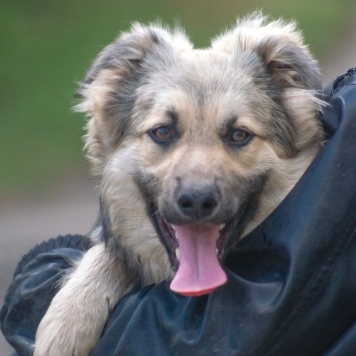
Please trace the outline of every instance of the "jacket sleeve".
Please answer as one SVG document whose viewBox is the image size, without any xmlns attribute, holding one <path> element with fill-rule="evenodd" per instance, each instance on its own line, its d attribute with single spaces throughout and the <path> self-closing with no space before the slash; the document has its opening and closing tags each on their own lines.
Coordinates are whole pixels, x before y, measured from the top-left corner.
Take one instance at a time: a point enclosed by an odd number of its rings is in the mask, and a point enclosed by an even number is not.
<svg viewBox="0 0 356 356">
<path fill-rule="evenodd" d="M 112 312 L 103 334 L 92 355 L 319 355 L 353 355 L 356 349 L 356 177 L 356 75 L 352 71 L 340 78 L 328 89 L 329 105 L 321 119 L 328 136 L 328 141 L 322 151 L 281 205 L 256 229 L 240 242 L 238 249 L 229 255 L 226 262 L 228 283 L 211 294 L 197 298 L 183 297 L 170 292 L 168 282 L 133 290 L 123 298 Z M 19 268 L 7 295 L 1 313 L 2 332 L 20 354 L 31 354 L 36 328 L 56 290 L 55 283 L 69 266 L 68 257 L 77 259 L 88 246 L 88 241 L 83 237 L 76 237 L 79 241 L 77 246 L 71 245 L 70 240 L 57 246 L 46 243 L 41 251 L 25 258 Z"/>
</svg>

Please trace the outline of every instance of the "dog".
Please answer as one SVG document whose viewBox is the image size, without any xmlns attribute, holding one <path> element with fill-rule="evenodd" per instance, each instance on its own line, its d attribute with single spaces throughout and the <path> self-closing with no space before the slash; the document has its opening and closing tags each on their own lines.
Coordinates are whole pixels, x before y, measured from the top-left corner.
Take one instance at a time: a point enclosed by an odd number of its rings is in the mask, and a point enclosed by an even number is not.
<svg viewBox="0 0 356 356">
<path fill-rule="evenodd" d="M 145 26 L 135 23 L 130 30 L 104 49 L 95 60 L 78 90 L 79 103 L 75 109 L 88 115 L 85 147 L 100 194 L 100 217 L 90 236 L 93 245 L 67 276 L 38 327 L 35 345 L 35 355 L 87 355 L 97 342 L 110 312 L 124 294 L 139 283 L 143 286 L 169 280 L 171 291 L 186 296 L 198 296 L 210 293 L 227 282 L 223 264 L 225 256 L 234 249 L 238 241 L 262 222 L 281 202 L 300 178 L 317 154 L 323 144 L 323 129 L 317 117 L 323 107 L 320 71 L 294 24 L 280 20 L 270 21 L 258 12 L 238 21 L 236 26 L 217 37 L 208 49 L 194 49 L 182 30 L 168 30 L 159 25 Z"/>
</svg>

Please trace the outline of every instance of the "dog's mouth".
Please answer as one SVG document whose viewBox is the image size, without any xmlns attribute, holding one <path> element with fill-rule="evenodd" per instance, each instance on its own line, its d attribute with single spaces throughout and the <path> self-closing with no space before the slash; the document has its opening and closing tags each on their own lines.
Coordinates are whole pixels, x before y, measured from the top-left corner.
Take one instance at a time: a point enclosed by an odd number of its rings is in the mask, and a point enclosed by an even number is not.
<svg viewBox="0 0 356 356">
<path fill-rule="evenodd" d="M 208 224 L 199 224 L 173 225 L 164 220 L 160 213 L 156 212 L 154 215 L 176 273 L 171 283 L 170 288 L 175 292 L 185 296 L 198 296 L 210 293 L 227 282 L 227 276 L 220 264 L 225 256 L 225 246 L 237 223 L 237 218 L 225 224 L 216 225 Z"/>
</svg>

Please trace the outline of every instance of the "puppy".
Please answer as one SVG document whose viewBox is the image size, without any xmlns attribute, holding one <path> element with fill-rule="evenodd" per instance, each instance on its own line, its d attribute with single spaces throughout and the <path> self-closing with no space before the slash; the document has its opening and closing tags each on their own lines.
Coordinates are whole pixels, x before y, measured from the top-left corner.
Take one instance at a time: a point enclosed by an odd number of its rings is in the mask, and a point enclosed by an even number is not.
<svg viewBox="0 0 356 356">
<path fill-rule="evenodd" d="M 147 27 L 137 24 L 102 51 L 92 65 L 78 91 L 81 101 L 76 109 L 89 115 L 85 146 L 100 193 L 100 214 L 98 222 L 91 234 L 92 246 L 64 280 L 62 288 L 54 298 L 37 331 L 34 355 L 87 355 L 97 342 L 110 312 L 124 294 L 140 282 L 142 286 L 168 280 L 172 291 L 185 296 L 197 296 L 213 292 L 228 281 L 223 266 L 224 258 L 235 246 L 237 241 L 261 223 L 285 197 L 305 171 L 321 147 L 323 132 L 317 117 L 323 103 L 318 97 L 321 86 L 321 76 L 316 63 L 310 54 L 294 24 L 281 21 L 268 22 L 260 13 L 255 14 L 237 22 L 236 27 L 213 40 L 210 48 L 195 49 L 181 30 L 170 31 L 155 25 Z"/>
</svg>

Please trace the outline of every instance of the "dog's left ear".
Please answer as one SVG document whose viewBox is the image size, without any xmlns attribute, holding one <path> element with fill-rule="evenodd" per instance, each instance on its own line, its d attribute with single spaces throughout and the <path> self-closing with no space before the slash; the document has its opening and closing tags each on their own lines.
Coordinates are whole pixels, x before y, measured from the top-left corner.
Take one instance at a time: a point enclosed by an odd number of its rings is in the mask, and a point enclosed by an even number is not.
<svg viewBox="0 0 356 356">
<path fill-rule="evenodd" d="M 226 33 L 214 41 L 212 45 L 216 49 L 233 54 L 237 56 L 248 53 L 248 52 L 257 54 L 264 64 L 275 83 L 280 88 L 285 88 L 294 87 L 315 90 L 321 90 L 321 75 L 316 62 L 303 42 L 303 38 L 300 32 L 297 31 L 294 22 L 286 23 L 281 20 L 267 22 L 267 17 L 263 16 L 258 12 L 238 22 L 236 28 Z"/>
<path fill-rule="evenodd" d="M 281 20 L 267 22 L 267 17 L 262 16 L 260 12 L 256 12 L 249 17 L 238 22 L 237 27 L 218 38 L 212 44 L 213 48 L 230 54 L 237 59 L 245 60 L 248 66 L 250 58 L 252 75 L 260 75 L 264 72 L 269 76 L 274 86 L 279 92 L 277 99 L 279 104 L 283 105 L 293 122 L 296 132 L 293 144 L 297 151 L 322 140 L 322 127 L 316 118 L 324 103 L 320 98 L 320 94 L 322 86 L 320 69 L 304 43 L 301 33 L 297 31 L 294 23 L 286 23 Z M 263 71 L 256 71 L 256 63 L 263 67 Z"/>
</svg>

